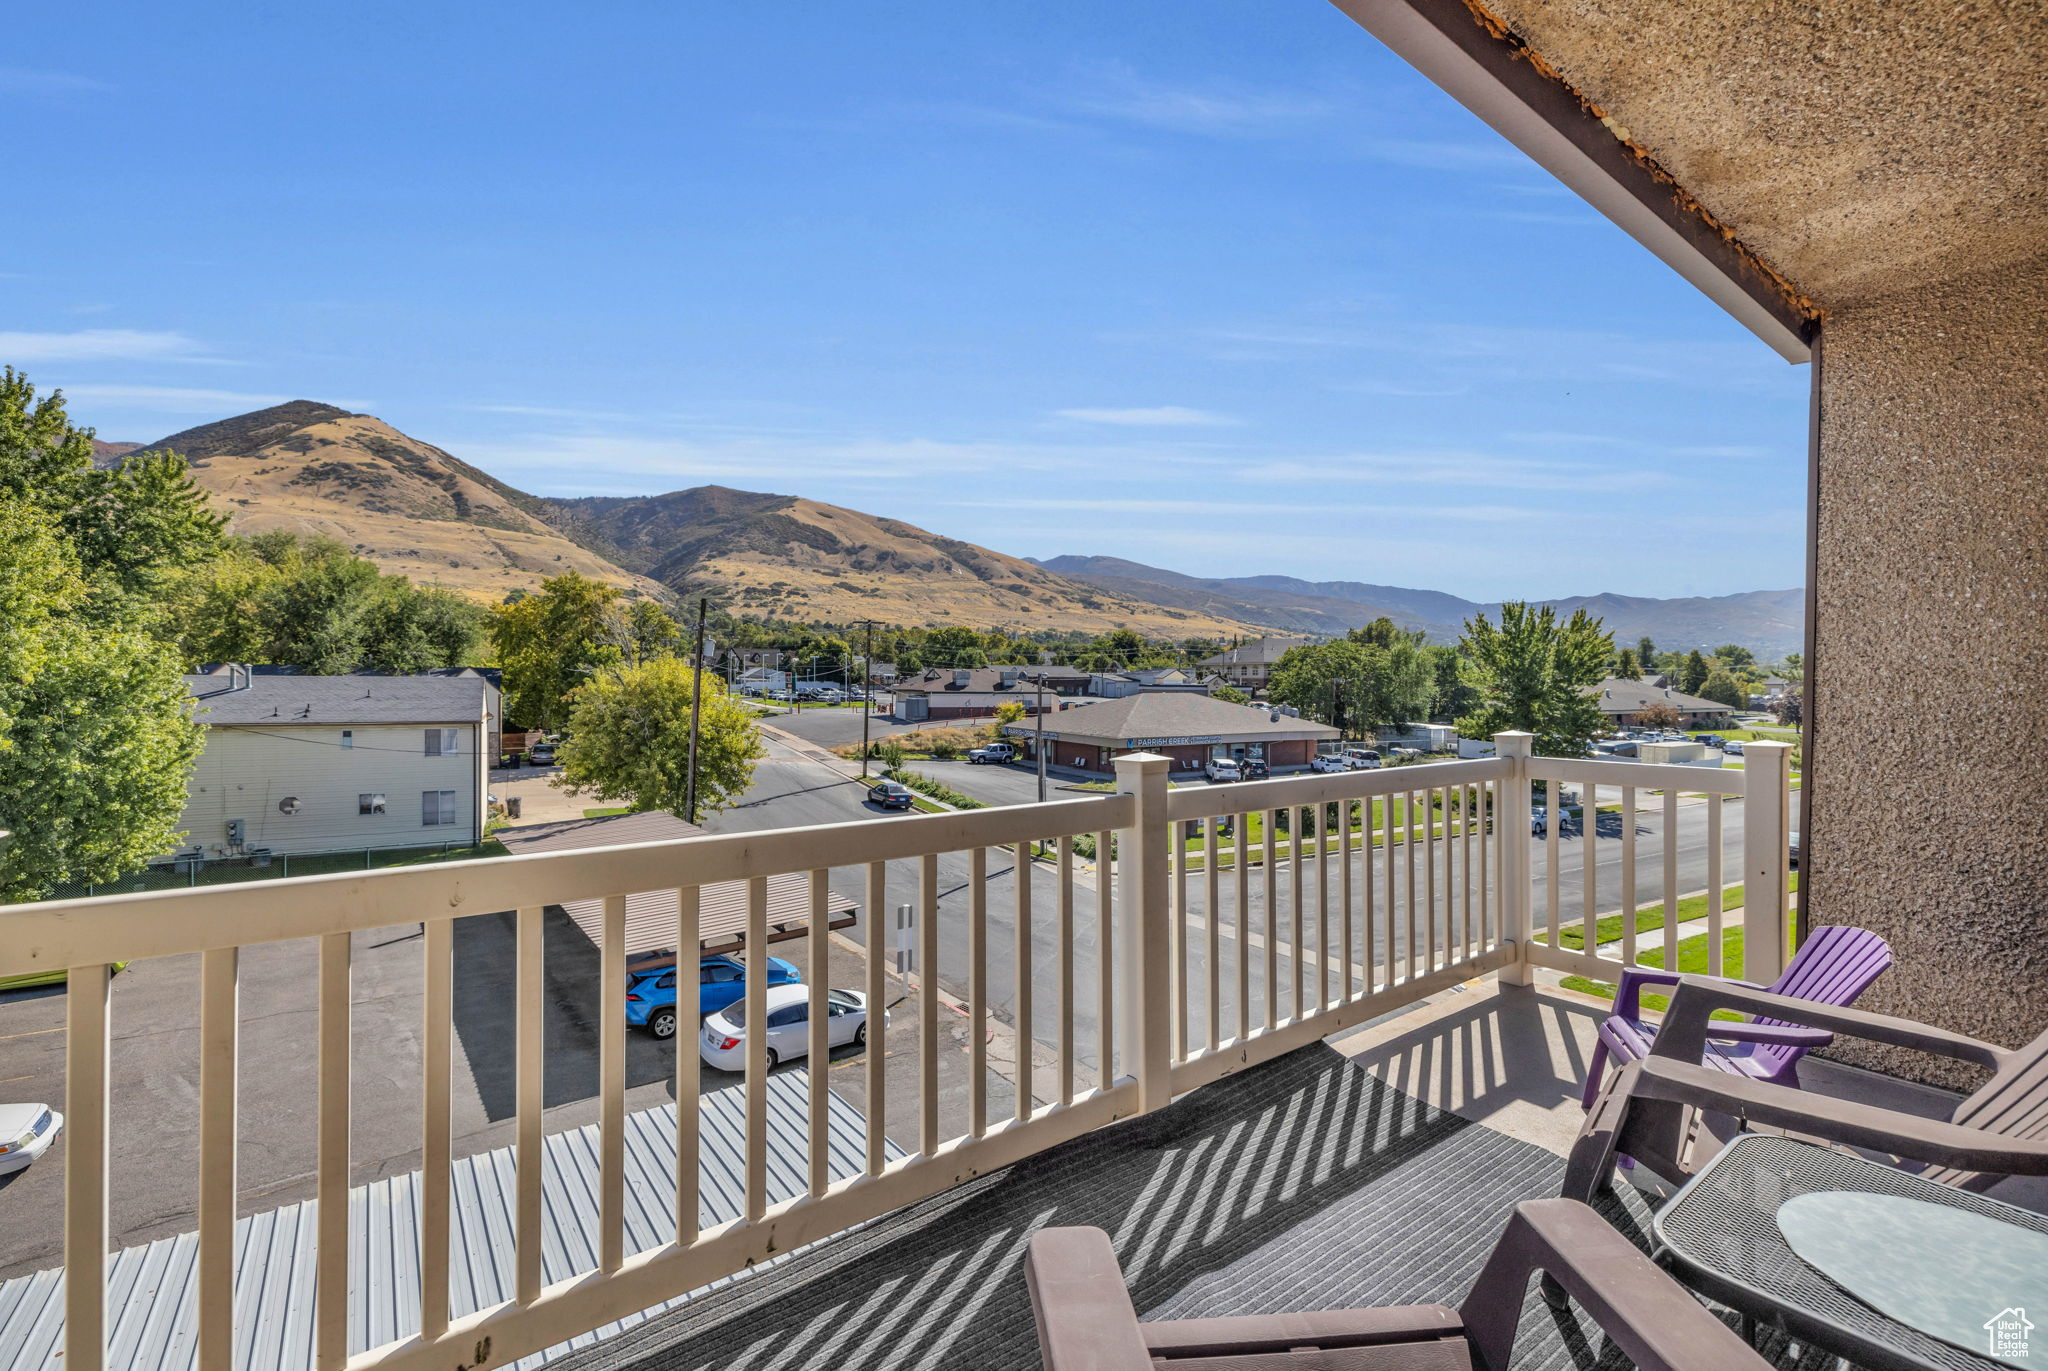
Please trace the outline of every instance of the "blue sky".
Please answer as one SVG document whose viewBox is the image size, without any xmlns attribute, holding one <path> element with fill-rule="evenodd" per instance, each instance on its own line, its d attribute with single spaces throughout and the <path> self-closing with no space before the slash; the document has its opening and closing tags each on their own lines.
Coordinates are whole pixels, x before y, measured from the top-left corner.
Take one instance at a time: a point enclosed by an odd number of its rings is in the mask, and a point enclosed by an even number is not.
<svg viewBox="0 0 2048 1371">
<path fill-rule="evenodd" d="M 0 124 L 9 128 L 17 193 L 0 199 L 0 357 L 72 396 L 73 414 L 108 438 L 142 440 L 291 397 L 367 410 L 524 488 L 551 494 L 650 493 L 712 481 L 845 503 L 1021 555 L 1111 553 L 1208 576 L 1277 573 L 1441 588 L 1477 598 L 1581 593 L 1708 594 L 1796 585 L 1801 575 L 1806 379 L 1322 0 L 965 4 L 875 2 L 831 5 L 540 5 L 64 6 L 0 58 Z"/>
</svg>

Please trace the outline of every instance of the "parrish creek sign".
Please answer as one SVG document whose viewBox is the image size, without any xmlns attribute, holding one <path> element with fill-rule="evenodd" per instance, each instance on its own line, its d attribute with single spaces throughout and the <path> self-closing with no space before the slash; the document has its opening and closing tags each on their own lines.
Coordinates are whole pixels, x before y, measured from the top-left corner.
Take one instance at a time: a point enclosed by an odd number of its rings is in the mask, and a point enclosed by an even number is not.
<svg viewBox="0 0 2048 1371">
<path fill-rule="evenodd" d="M 1210 745 L 1220 744 L 1223 740 L 1220 735 L 1141 738 L 1128 739 L 1126 743 L 1128 747 Z"/>
</svg>

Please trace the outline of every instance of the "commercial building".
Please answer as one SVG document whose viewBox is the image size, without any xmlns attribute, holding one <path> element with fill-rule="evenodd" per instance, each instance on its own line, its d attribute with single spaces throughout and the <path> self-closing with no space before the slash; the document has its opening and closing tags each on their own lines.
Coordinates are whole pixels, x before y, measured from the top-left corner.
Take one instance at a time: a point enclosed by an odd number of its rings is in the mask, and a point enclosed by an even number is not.
<svg viewBox="0 0 2048 1371">
<path fill-rule="evenodd" d="M 1595 687 L 1601 711 L 1614 727 L 1629 727 L 1638 723 L 1640 714 L 1656 705 L 1666 705 L 1678 712 L 1681 728 L 1709 728 L 1725 726 L 1732 721 L 1734 712 L 1729 706 L 1647 681 L 1622 678 L 1608 678 Z"/>
<path fill-rule="evenodd" d="M 1213 758 L 1261 758 L 1275 770 L 1304 767 L 1312 760 L 1319 742 L 1338 740 L 1338 729 L 1264 708 L 1233 704 L 1199 693 L 1143 692 L 1120 699 L 1080 704 L 1006 726 L 1005 733 L 1024 746 L 1027 757 L 1035 761 L 1039 737 L 1045 738 L 1049 765 L 1101 775 L 1111 774 L 1114 757 L 1140 749 L 1171 758 L 1177 771 L 1199 770 Z"/>
<path fill-rule="evenodd" d="M 1087 688 L 1089 676 L 1070 667 L 1005 666 L 980 668 L 928 669 L 899 680 L 892 692 L 892 717 L 900 723 L 990 717 L 1005 703 L 1016 701 L 1035 714 L 1042 700 L 1049 709 L 1058 698 L 1078 696 Z"/>
</svg>

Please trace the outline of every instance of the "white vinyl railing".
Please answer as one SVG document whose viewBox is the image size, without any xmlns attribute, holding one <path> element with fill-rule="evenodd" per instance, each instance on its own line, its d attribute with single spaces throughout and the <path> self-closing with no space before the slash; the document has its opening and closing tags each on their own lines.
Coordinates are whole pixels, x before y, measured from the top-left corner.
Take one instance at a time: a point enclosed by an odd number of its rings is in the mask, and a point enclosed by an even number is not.
<svg viewBox="0 0 2048 1371">
<path fill-rule="evenodd" d="M 1530 758 L 1528 734 L 1501 734 L 1496 758 L 1169 791 L 1166 759 L 1139 753 L 1117 761 L 1119 793 L 1036 805 L 34 905 L 0 911 L 0 975 L 68 968 L 65 1363 L 70 1371 L 100 1371 L 106 1344 L 110 970 L 119 960 L 201 953 L 197 1332 L 201 1367 L 234 1365 L 238 974 L 243 946 L 317 938 L 315 1365 L 322 1370 L 502 1365 L 1130 1115 L 1162 1107 L 1176 1094 L 1488 972 L 1525 984 L 1534 965 L 1611 975 L 1620 960 L 1597 949 L 1595 859 L 1585 858 L 1582 952 L 1560 947 L 1559 842 L 1545 839 L 1549 896 L 1536 919 L 1529 822 L 1531 780 L 1579 784 L 1593 816 L 1595 791 L 1665 789 L 1666 873 L 1675 870 L 1670 818 L 1680 793 L 1705 793 L 1717 864 L 1723 800 L 1743 796 L 1750 978 L 1771 976 L 1784 953 L 1784 751 L 1756 745 L 1746 772 Z M 869 1003 L 884 1004 L 891 863 L 916 864 L 916 1119 L 895 1127 L 883 1070 L 889 1029 L 873 1014 L 866 1051 L 866 1150 L 862 1174 L 832 1182 L 826 1164 L 827 1070 L 810 1071 L 808 1192 L 771 1202 L 766 1033 L 746 1037 L 744 1212 L 710 1229 L 699 1221 L 698 1034 L 675 1034 L 676 1153 L 673 1240 L 642 1252 L 625 1250 L 625 897 L 674 888 L 676 947 L 699 947 L 699 890 L 715 882 L 746 882 L 746 1022 L 765 1024 L 769 876 L 809 872 L 810 1061 L 824 1063 L 831 872 L 864 872 L 861 928 Z M 415 920 L 423 925 L 422 1185 L 418 1333 L 378 1348 L 348 1346 L 351 934 Z M 450 1189 L 455 925 L 459 919 L 516 910 L 516 1295 L 459 1317 L 450 1310 Z M 542 1277 L 544 906 L 603 898 L 596 1020 L 600 1027 L 599 1259 L 593 1270 L 547 1285 Z M 965 1131 L 941 1136 L 941 956 L 963 962 L 969 1085 Z M 990 1118 L 991 965 L 1007 966 L 1015 1046 L 1010 1117 Z M 991 945 L 987 853 L 996 848 L 1014 863 L 1013 942 Z M 965 919 L 941 919 L 940 857 L 968 859 Z M 1633 907 L 1634 824 L 1626 825 L 1623 906 Z M 1076 838 L 1096 845 L 1092 892 L 1076 857 Z M 1050 929 L 1055 966 L 1038 968 L 1034 935 Z M 1076 973 L 1076 951 L 1093 943 L 1093 986 Z M 1034 891 L 1033 871 L 1052 873 L 1051 908 Z M 1051 1013 L 1038 1013 L 1033 987 L 1051 987 Z M 917 1150 L 891 1160 L 890 1130 Z M 1051 1061 L 1042 1079 L 1033 1041 Z"/>
</svg>

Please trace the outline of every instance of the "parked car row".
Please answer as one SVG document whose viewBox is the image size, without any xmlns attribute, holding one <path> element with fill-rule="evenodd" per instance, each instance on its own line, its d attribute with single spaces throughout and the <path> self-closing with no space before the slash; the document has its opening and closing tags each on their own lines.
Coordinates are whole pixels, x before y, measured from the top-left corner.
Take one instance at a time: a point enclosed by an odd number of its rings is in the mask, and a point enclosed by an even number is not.
<svg viewBox="0 0 2048 1371">
<path fill-rule="evenodd" d="M 696 1012 L 704 1017 L 698 1050 L 706 1065 L 736 1073 L 745 1069 L 748 1026 L 745 1000 L 747 967 L 740 959 L 722 954 L 700 958 Z M 799 969 L 783 958 L 767 958 L 765 1035 L 768 1067 L 808 1054 L 810 988 L 803 983 Z M 630 967 L 626 1011 L 628 1023 L 645 1029 L 659 1040 L 672 1040 L 679 1029 L 678 967 L 673 957 Z M 830 1047 L 865 1044 L 869 1007 L 864 993 L 836 988 L 827 990 Z M 4 1149 L 0 1149 L 0 1171 L 6 1170 Z M 5 1133 L 6 1118 L 0 1115 L 0 1135 Z"/>
<path fill-rule="evenodd" d="M 1216 783 L 1267 779 L 1271 774 L 1268 762 L 1264 758 L 1246 757 L 1242 758 L 1213 758 L 1203 768 L 1208 781 Z"/>
</svg>

